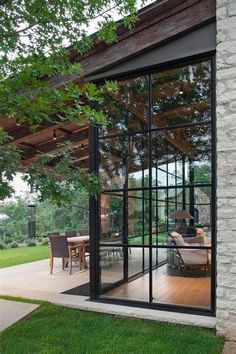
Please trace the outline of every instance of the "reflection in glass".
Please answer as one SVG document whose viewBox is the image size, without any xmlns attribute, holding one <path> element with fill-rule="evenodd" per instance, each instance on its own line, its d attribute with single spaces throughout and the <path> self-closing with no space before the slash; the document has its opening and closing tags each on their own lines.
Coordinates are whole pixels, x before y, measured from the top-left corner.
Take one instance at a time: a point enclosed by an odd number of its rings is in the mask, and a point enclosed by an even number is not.
<svg viewBox="0 0 236 354">
<path fill-rule="evenodd" d="M 164 130 L 152 133 L 152 144 L 153 148 L 152 167 L 152 176 L 153 186 L 179 185 L 185 182 L 190 184 L 197 183 L 211 183 L 211 131 L 210 126 L 206 125 L 201 126 L 181 128 L 179 129 Z"/>
<path fill-rule="evenodd" d="M 100 136 L 109 135 L 133 131 L 142 131 L 148 129 L 148 120 L 147 116 L 148 110 L 148 77 L 144 76 L 133 79 L 126 80 L 118 82 L 118 91 L 111 93 L 106 93 L 101 109 L 105 112 L 109 125 L 100 127 Z"/>
<path fill-rule="evenodd" d="M 149 170 L 148 147 L 148 134 L 137 134 L 135 135 L 129 136 L 129 140 L 128 163 L 128 188 L 134 188 L 147 187 L 149 184 Z"/>
<path fill-rule="evenodd" d="M 123 249 L 120 247 L 116 247 L 114 244 L 114 247 L 100 247 L 100 270 L 101 288 L 103 291 L 108 289 L 113 285 L 118 282 L 122 281 L 124 279 L 123 258 Z"/>
<path fill-rule="evenodd" d="M 147 191 L 139 190 L 129 191 L 128 196 L 128 205 L 127 203 L 128 211 L 128 221 L 127 219 L 128 227 L 128 236 L 129 244 L 134 245 L 141 245 L 149 243 L 149 196 Z"/>
<path fill-rule="evenodd" d="M 99 156 L 100 160 L 99 169 L 100 176 L 102 177 L 103 183 L 103 189 L 121 189 L 124 187 L 126 176 L 126 169 L 127 171 L 126 165 L 128 149 L 128 142 L 126 137 L 121 136 L 121 137 L 100 140 L 99 149 Z"/>
<path fill-rule="evenodd" d="M 108 126 L 100 130 L 100 135 L 99 144 L 100 161 L 99 172 L 103 179 L 103 192 L 100 199 L 101 232 L 100 263 L 103 295 L 108 297 L 146 301 L 153 297 L 153 302 L 165 304 L 180 305 L 209 309 L 211 304 L 211 265 L 212 215 L 212 206 L 211 123 L 211 77 L 210 60 L 160 72 L 149 76 L 152 93 L 148 88 L 148 76 L 118 82 L 118 92 L 105 95 L 104 107 L 109 121 Z M 149 294 L 150 285 L 151 273 L 153 293 Z M 153 107 L 147 106 L 150 101 Z"/>
<path fill-rule="evenodd" d="M 161 127 L 186 123 L 193 123 L 211 120 L 211 98 L 210 100 L 211 74 L 210 61 L 206 61 L 200 63 L 189 65 L 183 67 L 160 72 L 152 76 L 153 116 L 153 128 Z"/>
<path fill-rule="evenodd" d="M 110 194 L 101 194 L 100 199 L 100 209 L 101 231 L 101 242 L 107 241 L 109 242 L 118 242 L 116 241 L 122 242 L 123 232 L 123 215 L 124 201 L 123 194 L 112 193 Z"/>
</svg>

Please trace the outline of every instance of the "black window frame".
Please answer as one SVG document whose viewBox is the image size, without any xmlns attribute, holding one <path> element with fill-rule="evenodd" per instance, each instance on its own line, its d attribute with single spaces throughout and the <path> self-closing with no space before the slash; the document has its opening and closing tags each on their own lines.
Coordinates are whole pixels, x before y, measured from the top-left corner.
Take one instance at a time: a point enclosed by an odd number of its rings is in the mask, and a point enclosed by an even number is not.
<svg viewBox="0 0 236 354">
<path fill-rule="evenodd" d="M 206 122 L 187 123 L 176 125 L 176 128 L 183 128 L 209 124 L 211 127 L 211 163 L 212 179 L 211 184 L 201 184 L 201 186 L 211 187 L 211 193 L 212 199 L 211 203 L 212 209 L 212 215 L 211 226 L 213 236 L 211 246 L 199 247 L 193 247 L 197 249 L 211 249 L 212 255 L 211 286 L 211 309 L 199 308 L 195 308 L 181 305 L 154 303 L 151 298 L 148 302 L 134 300 L 104 297 L 100 297 L 101 291 L 100 284 L 99 247 L 104 245 L 99 242 L 100 236 L 99 202 L 95 197 L 90 197 L 90 243 L 91 247 L 90 264 L 90 299 L 99 302 L 154 309 L 210 316 L 215 316 L 216 312 L 216 242 L 217 238 L 216 225 L 216 113 L 215 78 L 216 72 L 215 55 L 215 51 L 210 53 L 206 53 L 192 57 L 186 58 L 179 60 L 174 63 L 161 64 L 146 70 L 137 70 L 129 75 L 118 75 L 113 78 L 115 80 L 121 80 L 130 79 L 139 76 L 150 75 L 159 71 L 177 68 L 186 65 L 198 63 L 207 60 L 211 61 L 211 120 Z M 98 132 L 98 128 L 94 126 L 90 126 L 89 140 L 90 152 L 90 171 L 98 172 L 98 143 L 99 137 Z M 150 250 L 149 255 L 154 247 L 150 242 L 148 245 L 141 246 Z M 152 255 L 149 259 L 149 270 L 152 274 Z M 150 277 L 149 286 L 149 294 L 152 294 L 152 280 Z M 110 136 L 103 137 L 103 139 L 108 139 L 111 137 L 119 136 L 121 134 L 113 134 Z M 146 131 L 129 132 L 129 135 L 143 133 Z M 150 134 L 158 129 L 150 129 L 146 132 Z M 149 237 L 152 237 L 151 233 L 152 219 L 150 223 Z M 165 246 L 158 245 L 158 248 L 169 248 L 166 244 Z M 189 188 L 189 186 L 181 185 L 177 188 Z M 161 127 L 160 130 L 168 129 L 170 127 Z M 152 188 L 147 188 L 143 187 L 151 192 Z M 127 248 L 130 246 L 122 244 L 122 246 Z M 99 80 L 99 83 L 103 84 L 103 80 Z M 149 120 L 151 116 L 151 112 L 149 112 Z M 126 190 L 132 191 L 132 187 Z M 149 111 L 151 108 L 151 104 L 149 104 Z M 152 148 L 149 147 L 149 154 Z M 132 245 L 132 247 L 141 247 L 138 246 Z M 110 246 L 107 242 L 105 246 Z M 116 190 L 111 191 L 116 193 Z M 153 217 L 150 214 L 150 219 Z M 149 85 L 151 84 L 149 78 Z M 149 101 L 151 99 L 149 94 Z M 175 128 L 173 125 L 171 129 Z M 172 186 L 167 188 L 174 188 Z"/>
</svg>

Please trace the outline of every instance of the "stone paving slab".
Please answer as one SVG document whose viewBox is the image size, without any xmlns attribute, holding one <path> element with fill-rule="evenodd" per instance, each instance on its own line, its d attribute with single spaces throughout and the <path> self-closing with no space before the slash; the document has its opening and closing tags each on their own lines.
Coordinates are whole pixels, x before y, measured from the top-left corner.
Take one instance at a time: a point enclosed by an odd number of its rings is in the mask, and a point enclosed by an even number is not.
<svg viewBox="0 0 236 354">
<path fill-rule="evenodd" d="M 236 354 L 236 342 L 231 341 L 227 341 L 224 346 L 224 348 L 222 354 Z"/>
<path fill-rule="evenodd" d="M 0 299 L 0 331 L 2 331 L 12 325 L 26 316 L 39 307 L 39 305 L 20 302 L 5 300 Z"/>
</svg>

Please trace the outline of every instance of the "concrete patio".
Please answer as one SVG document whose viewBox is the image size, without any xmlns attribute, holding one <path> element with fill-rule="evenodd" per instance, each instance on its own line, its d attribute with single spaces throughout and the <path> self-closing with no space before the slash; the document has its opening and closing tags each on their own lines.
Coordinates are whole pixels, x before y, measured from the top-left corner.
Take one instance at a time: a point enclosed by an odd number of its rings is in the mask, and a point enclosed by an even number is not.
<svg viewBox="0 0 236 354">
<path fill-rule="evenodd" d="M 20 302 L 5 300 L 0 299 L 0 331 L 4 330 L 15 323 L 21 320 L 27 316 L 32 312 L 39 307 L 39 305 Z"/>
<path fill-rule="evenodd" d="M 0 270 L 1 288 L 0 294 L 9 296 L 22 297 L 35 300 L 44 300 L 58 305 L 71 307 L 79 309 L 111 314 L 125 316 L 161 321 L 166 321 L 176 323 L 194 325 L 215 328 L 215 317 L 201 316 L 163 311 L 123 306 L 89 301 L 88 297 L 63 294 L 60 293 L 72 288 L 85 283 L 89 282 L 89 270 L 79 271 L 79 267 L 75 266 L 72 273 L 69 277 L 68 270 L 61 271 L 61 263 L 58 259 L 55 263 L 55 271 L 51 276 L 49 273 L 49 260 L 43 260 L 25 264 L 2 269 Z"/>
</svg>

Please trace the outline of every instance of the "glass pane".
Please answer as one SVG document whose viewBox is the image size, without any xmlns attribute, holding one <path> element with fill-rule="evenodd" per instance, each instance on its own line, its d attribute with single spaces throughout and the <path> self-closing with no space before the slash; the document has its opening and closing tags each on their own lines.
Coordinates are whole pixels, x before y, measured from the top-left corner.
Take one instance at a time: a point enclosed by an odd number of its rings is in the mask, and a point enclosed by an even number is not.
<svg viewBox="0 0 236 354">
<path fill-rule="evenodd" d="M 131 247 L 129 247 L 128 264 L 128 272 L 129 278 L 135 275 L 137 275 L 143 272 L 143 264 L 144 252 L 143 248 Z"/>
<path fill-rule="evenodd" d="M 148 191 L 142 190 L 135 191 L 129 191 L 128 194 L 128 239 L 130 245 L 141 245 L 149 243 L 149 195 Z"/>
<path fill-rule="evenodd" d="M 148 124 L 148 119 L 147 115 L 148 111 L 148 76 L 121 81 L 118 81 L 118 88 L 117 92 L 106 94 L 101 108 L 106 114 L 108 122 L 107 127 L 100 127 L 100 136 L 127 132 L 128 131 L 138 131 L 147 130 Z"/>
<path fill-rule="evenodd" d="M 153 148 L 152 165 L 152 185 L 155 186 L 175 185 L 183 183 L 183 173 L 187 183 L 211 183 L 211 130 L 209 125 L 203 126 L 182 128 L 178 129 L 165 130 L 152 133 L 152 144 Z"/>
<path fill-rule="evenodd" d="M 132 188 L 149 187 L 149 171 L 148 138 L 148 134 L 137 134 L 133 136 L 129 136 L 128 166 L 128 187 Z"/>
<path fill-rule="evenodd" d="M 209 309 L 211 302 L 211 251 L 204 249 L 196 249 L 167 249 L 167 262 L 153 271 L 153 294 L 154 302 L 175 305 L 179 305 L 193 307 L 199 307 Z"/>
<path fill-rule="evenodd" d="M 127 299 L 133 300 L 148 301 L 149 299 L 149 274 L 143 271 L 143 266 L 148 268 L 149 260 L 147 250 L 143 250 L 143 248 L 131 247 L 127 248 L 123 247 L 123 253 L 128 252 L 128 265 L 125 265 L 129 275 L 125 278 L 123 271 L 123 256 L 120 248 L 105 248 L 100 251 L 104 253 L 103 260 L 107 259 L 106 263 L 102 263 L 101 270 L 101 276 L 103 295 L 107 297 Z"/>
<path fill-rule="evenodd" d="M 122 247 L 119 247 L 114 245 L 114 247 L 100 247 L 100 272 L 101 286 L 101 290 L 103 291 L 108 289 L 116 283 L 122 281 L 124 277 L 123 268 L 123 251 Z"/>
<path fill-rule="evenodd" d="M 210 61 L 206 61 L 200 63 L 189 65 L 183 67 L 160 72 L 152 76 L 153 112 L 153 128 L 155 128 L 180 124 L 206 121 L 211 119 L 211 93 L 210 89 L 211 85 L 211 66 Z"/>
<path fill-rule="evenodd" d="M 126 169 L 127 171 L 126 165 L 128 149 L 127 138 L 122 136 L 118 137 L 109 139 L 101 139 L 99 145 L 99 173 L 103 180 L 103 189 L 121 189 L 124 187 L 126 176 Z"/>
<path fill-rule="evenodd" d="M 123 194 L 113 193 L 115 194 L 101 194 L 100 199 L 100 209 L 101 231 L 101 242 L 122 242 L 123 234 L 123 212 L 124 204 L 123 206 L 124 201 Z"/>
<path fill-rule="evenodd" d="M 168 194 L 167 209 L 168 207 L 168 229 L 171 233 L 174 231 L 181 235 L 183 239 L 177 240 L 179 241 L 194 244 L 200 246 L 204 246 L 204 242 L 210 245 L 211 241 L 211 190 L 207 187 L 195 186 L 195 187 L 180 189 L 169 189 Z M 182 245 L 176 241 L 172 244 Z"/>
</svg>

